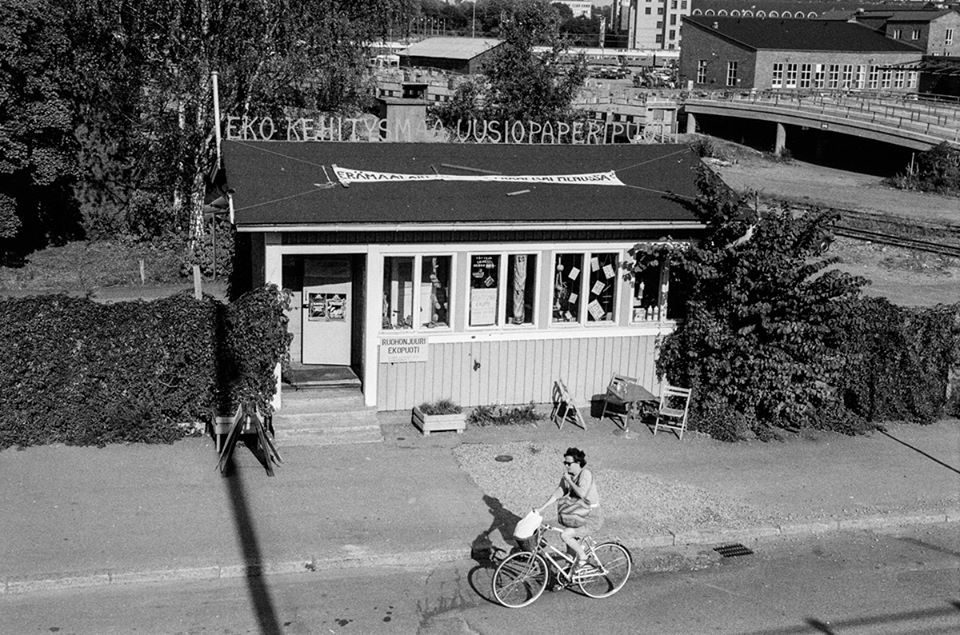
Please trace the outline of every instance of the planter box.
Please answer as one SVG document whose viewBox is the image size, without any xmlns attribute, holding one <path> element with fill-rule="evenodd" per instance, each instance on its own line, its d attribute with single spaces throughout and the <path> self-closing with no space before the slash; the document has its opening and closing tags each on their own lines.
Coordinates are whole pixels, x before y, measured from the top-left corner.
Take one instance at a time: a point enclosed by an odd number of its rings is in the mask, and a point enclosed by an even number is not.
<svg viewBox="0 0 960 635">
<path fill-rule="evenodd" d="M 455 430 L 458 434 L 463 432 L 465 428 L 465 413 L 448 414 L 440 415 L 429 415 L 422 412 L 417 406 L 413 408 L 412 422 L 425 436 L 429 436 L 430 432 Z"/>
</svg>

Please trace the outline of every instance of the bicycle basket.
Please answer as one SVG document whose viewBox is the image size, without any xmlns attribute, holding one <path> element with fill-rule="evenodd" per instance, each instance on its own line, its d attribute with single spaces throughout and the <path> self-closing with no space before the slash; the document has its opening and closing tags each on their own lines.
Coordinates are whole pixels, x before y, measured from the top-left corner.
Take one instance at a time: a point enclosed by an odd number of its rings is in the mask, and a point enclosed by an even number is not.
<svg viewBox="0 0 960 635">
<path fill-rule="evenodd" d="M 514 537 L 519 540 L 524 540 L 532 537 L 542 524 L 542 517 L 537 511 L 531 511 L 522 519 L 518 522 L 514 530 Z"/>
</svg>

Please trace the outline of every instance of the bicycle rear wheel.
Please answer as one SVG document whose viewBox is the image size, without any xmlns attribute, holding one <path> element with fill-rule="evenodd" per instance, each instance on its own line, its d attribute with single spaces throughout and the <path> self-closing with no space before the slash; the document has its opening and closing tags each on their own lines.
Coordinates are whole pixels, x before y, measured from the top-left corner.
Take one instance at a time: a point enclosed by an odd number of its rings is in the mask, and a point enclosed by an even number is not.
<svg viewBox="0 0 960 635">
<path fill-rule="evenodd" d="M 622 545 L 612 542 L 607 542 L 596 546 L 593 553 L 600 565 L 599 567 L 589 567 L 577 576 L 577 583 L 583 593 L 593 598 L 602 598 L 611 596 L 622 588 L 626 582 L 632 570 L 632 557 L 628 550 Z"/>
<path fill-rule="evenodd" d="M 503 605 L 510 608 L 519 608 L 527 605 L 538 599 L 545 589 L 547 581 L 547 565 L 540 555 L 529 552 L 518 552 L 507 557 L 497 568 L 493 576 L 492 587 L 494 597 Z"/>
</svg>

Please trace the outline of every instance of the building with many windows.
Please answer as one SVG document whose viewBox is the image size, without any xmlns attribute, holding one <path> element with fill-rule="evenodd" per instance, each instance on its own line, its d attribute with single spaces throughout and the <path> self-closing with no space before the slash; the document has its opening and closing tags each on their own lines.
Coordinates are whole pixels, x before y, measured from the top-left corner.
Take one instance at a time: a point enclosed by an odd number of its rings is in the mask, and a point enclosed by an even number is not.
<svg viewBox="0 0 960 635">
<path fill-rule="evenodd" d="M 922 50 L 929 55 L 944 56 L 960 56 L 960 13 L 952 9 L 939 9 L 933 8 L 906 10 L 876 9 L 858 11 L 852 16 L 857 22 L 883 32 L 889 38 L 908 43 Z"/>
<path fill-rule="evenodd" d="M 632 0 L 628 25 L 628 48 L 638 49 L 673 50 L 680 48 L 680 28 L 683 17 L 690 14 L 691 0 Z"/>
<path fill-rule="evenodd" d="M 701 89 L 872 90 L 917 92 L 917 72 L 900 66 L 920 61 L 924 53 L 910 44 L 894 40 L 862 24 L 837 20 L 731 18 L 691 16 L 684 20 L 684 43 L 680 57 L 680 80 L 683 85 Z"/>
</svg>

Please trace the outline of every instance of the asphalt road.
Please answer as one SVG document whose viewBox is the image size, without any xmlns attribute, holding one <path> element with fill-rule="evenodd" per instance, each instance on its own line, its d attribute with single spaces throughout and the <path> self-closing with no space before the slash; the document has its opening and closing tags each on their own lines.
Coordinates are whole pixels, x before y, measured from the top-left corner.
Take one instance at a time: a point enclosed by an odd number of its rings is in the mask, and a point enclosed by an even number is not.
<svg viewBox="0 0 960 635">
<path fill-rule="evenodd" d="M 886 533 L 848 532 L 812 539 L 755 543 L 753 555 L 722 559 L 721 564 L 697 571 L 658 573 L 638 572 L 618 595 L 605 600 L 591 600 L 571 591 L 547 593 L 531 606 L 514 611 L 489 602 L 489 572 L 468 561 L 426 570 L 357 570 L 204 583 L 103 588 L 0 597 L 0 632 L 5 633 L 443 633 L 742 633 L 780 635 L 828 633 L 960 633 L 960 531 L 955 524 L 902 529 Z"/>
</svg>

